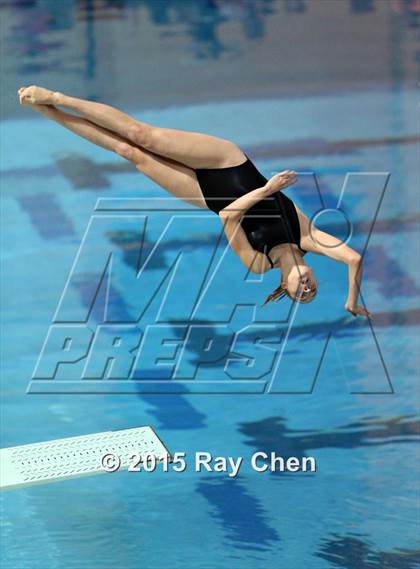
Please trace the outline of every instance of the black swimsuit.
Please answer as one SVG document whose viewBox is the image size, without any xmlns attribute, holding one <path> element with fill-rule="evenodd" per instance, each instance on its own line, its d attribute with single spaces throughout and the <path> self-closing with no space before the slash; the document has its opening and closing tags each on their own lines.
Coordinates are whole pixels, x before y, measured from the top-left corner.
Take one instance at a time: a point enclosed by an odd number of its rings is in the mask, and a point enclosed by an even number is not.
<svg viewBox="0 0 420 569">
<path fill-rule="evenodd" d="M 273 268 L 273 264 L 268 252 L 275 246 L 284 243 L 295 243 L 300 249 L 300 241 L 301 237 L 299 219 L 294 204 L 286 195 L 279 191 L 271 196 L 260 201 L 247 211 L 241 222 L 243 228 L 252 247 L 266 255 Z M 238 198 L 266 184 L 267 180 L 257 169 L 248 157 L 246 161 L 240 165 L 226 168 L 200 169 L 195 170 L 205 201 L 210 210 L 218 213 Z"/>
</svg>

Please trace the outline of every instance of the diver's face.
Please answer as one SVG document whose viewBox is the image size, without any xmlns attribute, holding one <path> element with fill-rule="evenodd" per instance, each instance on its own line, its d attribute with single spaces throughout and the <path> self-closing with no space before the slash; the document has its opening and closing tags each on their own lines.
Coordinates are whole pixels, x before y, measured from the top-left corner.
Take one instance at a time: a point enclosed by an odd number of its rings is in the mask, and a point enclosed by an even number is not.
<svg viewBox="0 0 420 569">
<path fill-rule="evenodd" d="M 317 282 L 311 268 L 305 265 L 305 266 L 294 267 L 290 273 L 287 280 L 287 293 L 289 297 L 301 303 L 307 303 L 313 300 L 317 292 Z"/>
</svg>

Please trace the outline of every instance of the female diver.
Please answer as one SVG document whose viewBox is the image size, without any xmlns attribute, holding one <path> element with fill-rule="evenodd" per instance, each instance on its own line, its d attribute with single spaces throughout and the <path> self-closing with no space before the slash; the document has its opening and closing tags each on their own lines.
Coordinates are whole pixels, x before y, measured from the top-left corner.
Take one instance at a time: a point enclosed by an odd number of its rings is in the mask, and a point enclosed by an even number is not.
<svg viewBox="0 0 420 569">
<path fill-rule="evenodd" d="M 281 191 L 296 182 L 296 174 L 291 171 L 284 171 L 267 180 L 237 145 L 227 140 L 204 134 L 156 127 L 136 120 L 109 105 L 78 99 L 37 86 L 21 87 L 18 92 L 20 103 L 27 105 L 82 137 L 104 148 L 115 152 L 133 164 L 135 168 L 175 196 L 198 207 L 210 209 L 219 215 L 231 248 L 251 272 L 262 273 L 274 268 L 279 269 L 281 274 L 281 284 L 267 297 L 266 302 L 286 296 L 301 303 L 309 303 L 317 294 L 317 282 L 311 268 L 305 263 L 304 254 L 310 252 L 324 255 L 348 265 L 348 296 L 344 308 L 353 315 L 371 316 L 367 309 L 357 304 L 362 274 L 362 260 L 359 254 L 334 237 L 316 228 L 302 211 Z M 77 115 L 64 112 L 55 107 L 64 107 L 74 111 Z"/>
</svg>

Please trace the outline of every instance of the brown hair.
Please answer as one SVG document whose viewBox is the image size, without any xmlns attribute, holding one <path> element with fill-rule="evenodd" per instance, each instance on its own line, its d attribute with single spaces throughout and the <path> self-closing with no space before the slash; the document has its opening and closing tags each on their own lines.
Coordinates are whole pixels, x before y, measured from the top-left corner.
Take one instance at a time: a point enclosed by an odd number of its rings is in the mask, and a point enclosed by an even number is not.
<svg viewBox="0 0 420 569">
<path fill-rule="evenodd" d="M 275 289 L 266 299 L 263 305 L 261 306 L 265 306 L 268 302 L 274 301 L 277 301 L 287 295 L 287 292 L 285 288 L 284 289 L 281 285 Z"/>
</svg>

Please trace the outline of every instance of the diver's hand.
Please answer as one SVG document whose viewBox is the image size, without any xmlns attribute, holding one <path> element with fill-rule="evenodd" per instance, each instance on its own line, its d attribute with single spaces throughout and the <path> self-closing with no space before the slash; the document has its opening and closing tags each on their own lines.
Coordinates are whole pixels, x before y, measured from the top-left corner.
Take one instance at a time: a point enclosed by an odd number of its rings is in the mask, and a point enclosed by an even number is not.
<svg viewBox="0 0 420 569">
<path fill-rule="evenodd" d="M 354 316 L 360 315 L 363 316 L 367 317 L 368 319 L 372 319 L 372 315 L 363 307 L 359 305 L 353 305 L 347 302 L 345 305 L 345 309 Z"/>
<path fill-rule="evenodd" d="M 276 192 L 292 185 L 297 182 L 297 174 L 293 171 L 287 170 L 274 175 L 264 186 L 264 194 L 267 196 L 274 194 Z"/>
</svg>

